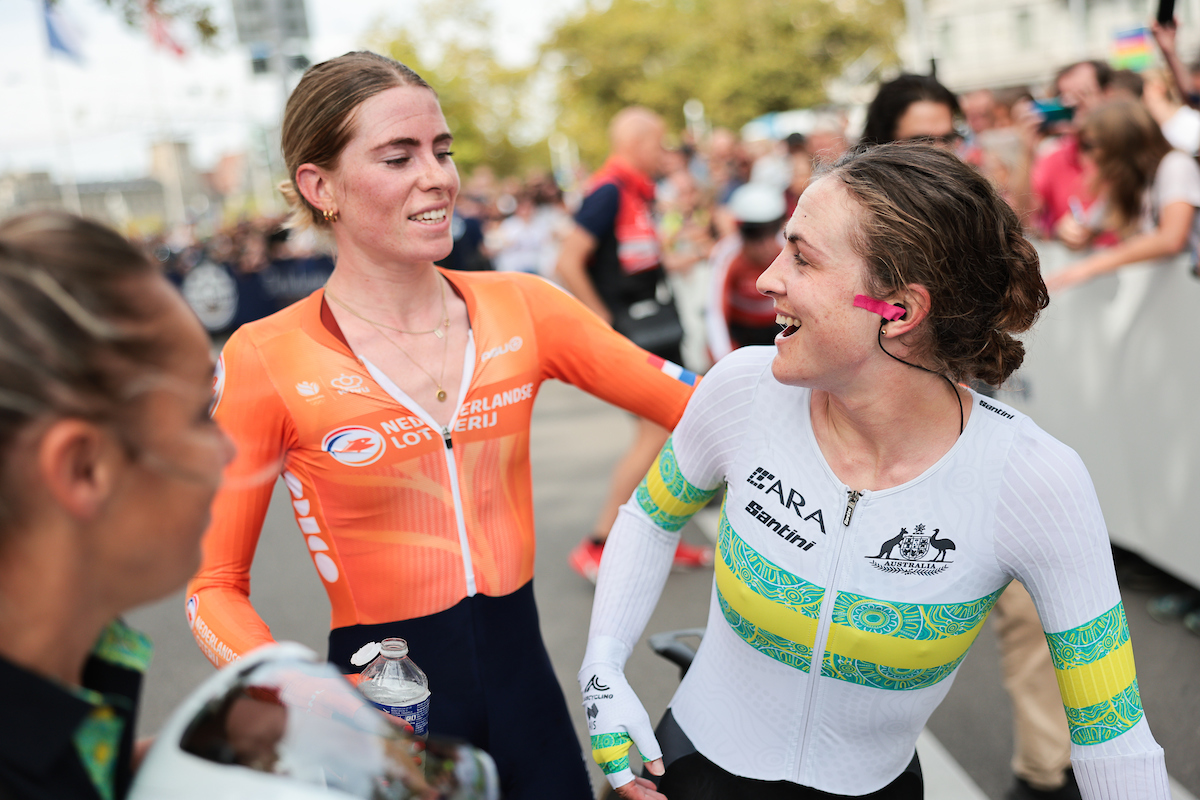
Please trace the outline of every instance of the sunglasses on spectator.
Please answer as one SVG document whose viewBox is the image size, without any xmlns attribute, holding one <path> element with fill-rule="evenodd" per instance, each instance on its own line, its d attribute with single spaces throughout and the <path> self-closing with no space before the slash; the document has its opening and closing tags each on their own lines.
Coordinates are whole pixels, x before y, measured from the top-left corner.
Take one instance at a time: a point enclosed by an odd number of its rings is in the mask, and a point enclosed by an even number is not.
<svg viewBox="0 0 1200 800">
<path fill-rule="evenodd" d="M 958 143 L 962 139 L 962 135 L 955 131 L 940 135 L 934 135 L 930 134 L 913 136 L 906 139 L 904 141 L 946 146 L 952 146 Z"/>
</svg>

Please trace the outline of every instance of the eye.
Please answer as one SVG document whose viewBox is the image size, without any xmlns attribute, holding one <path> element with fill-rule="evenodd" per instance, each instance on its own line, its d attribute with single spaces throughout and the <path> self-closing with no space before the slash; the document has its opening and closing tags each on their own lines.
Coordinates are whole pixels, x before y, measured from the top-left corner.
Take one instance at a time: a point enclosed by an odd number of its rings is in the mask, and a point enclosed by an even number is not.
<svg viewBox="0 0 1200 800">
<path fill-rule="evenodd" d="M 408 163 L 412 159 L 408 156 L 401 156 L 390 159 L 386 159 L 384 163 L 388 164 L 390 166 L 402 166 Z"/>
<path fill-rule="evenodd" d="M 809 265 L 809 262 L 798 252 L 793 256 L 793 260 L 796 265 L 801 267 Z"/>
<path fill-rule="evenodd" d="M 453 151 L 444 151 L 436 154 L 439 160 L 448 160 L 454 155 Z"/>
</svg>

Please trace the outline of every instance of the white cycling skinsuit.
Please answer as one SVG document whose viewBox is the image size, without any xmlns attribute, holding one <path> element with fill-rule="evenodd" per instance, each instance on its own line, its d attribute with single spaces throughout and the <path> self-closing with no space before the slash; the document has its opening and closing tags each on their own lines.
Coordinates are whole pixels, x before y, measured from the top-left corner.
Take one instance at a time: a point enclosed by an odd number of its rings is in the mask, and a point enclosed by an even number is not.
<svg viewBox="0 0 1200 800">
<path fill-rule="evenodd" d="M 835 794 L 860 795 L 880 790 L 907 768 L 926 720 L 950 688 L 954 674 L 1000 593 L 1012 578 L 1022 581 L 1036 602 L 1050 646 L 1072 736 L 1072 762 L 1084 798 L 1170 798 L 1164 760 L 1142 712 L 1129 636 L 1099 502 L 1085 467 L 1074 452 L 1039 429 L 1029 418 L 997 402 L 975 394 L 967 426 L 952 449 L 916 479 L 890 489 L 859 492 L 837 479 L 820 452 L 810 423 L 810 391 L 777 383 L 770 370 L 775 348 L 753 347 L 737 351 L 715 366 L 699 387 L 678 427 L 630 502 L 624 506 L 606 546 L 580 681 L 596 759 L 616 786 L 633 779 L 627 765 L 628 731 L 646 759 L 660 754 L 641 705 L 623 678 L 623 665 L 657 602 L 682 525 L 724 481 L 728 487 L 720 521 L 719 552 L 706 636 L 671 704 L 672 715 L 699 752 L 729 774 L 764 780 L 786 780 Z"/>
</svg>

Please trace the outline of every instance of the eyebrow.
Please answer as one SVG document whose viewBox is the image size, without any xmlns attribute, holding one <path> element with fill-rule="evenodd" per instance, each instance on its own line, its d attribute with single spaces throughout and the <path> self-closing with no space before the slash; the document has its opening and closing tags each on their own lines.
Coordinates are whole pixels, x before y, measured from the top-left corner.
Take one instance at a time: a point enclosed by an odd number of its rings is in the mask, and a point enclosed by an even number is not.
<svg viewBox="0 0 1200 800">
<path fill-rule="evenodd" d="M 392 147 L 403 146 L 417 147 L 421 145 L 420 140 L 409 137 L 401 137 L 372 148 L 372 152 L 377 152 L 385 150 Z M 447 132 L 434 137 L 432 144 L 435 145 L 453 141 L 453 135 Z"/>
<path fill-rule="evenodd" d="M 802 244 L 819 256 L 825 255 L 822 250 L 806 239 L 800 234 L 794 231 L 785 228 L 784 235 L 787 242 L 798 248 Z"/>
</svg>

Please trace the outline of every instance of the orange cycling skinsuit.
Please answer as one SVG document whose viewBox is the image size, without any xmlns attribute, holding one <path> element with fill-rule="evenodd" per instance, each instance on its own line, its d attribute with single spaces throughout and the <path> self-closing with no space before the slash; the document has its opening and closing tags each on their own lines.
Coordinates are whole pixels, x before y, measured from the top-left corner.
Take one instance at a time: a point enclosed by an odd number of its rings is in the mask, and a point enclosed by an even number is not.
<svg viewBox="0 0 1200 800">
<path fill-rule="evenodd" d="M 320 291 L 276 314 L 242 327 L 230 338 L 219 358 L 212 415 L 236 442 L 238 455 L 215 502 L 201 569 L 190 585 L 186 617 L 203 652 L 218 667 L 273 639 L 249 600 L 249 573 L 276 476 L 283 474 L 298 525 L 332 605 L 329 659 L 347 673 L 358 672 L 349 659 L 362 645 L 391 635 L 405 638 L 431 681 L 430 732 L 466 738 L 495 756 L 506 797 L 592 797 L 570 718 L 540 636 L 532 591 L 535 545 L 528 434 L 534 400 L 541 382 L 555 377 L 669 429 L 679 420 L 697 376 L 636 347 L 564 292 L 538 277 L 513 274 L 442 272 L 466 303 L 471 326 L 458 411 L 444 429 L 373 365 L 353 355 Z"/>
</svg>

